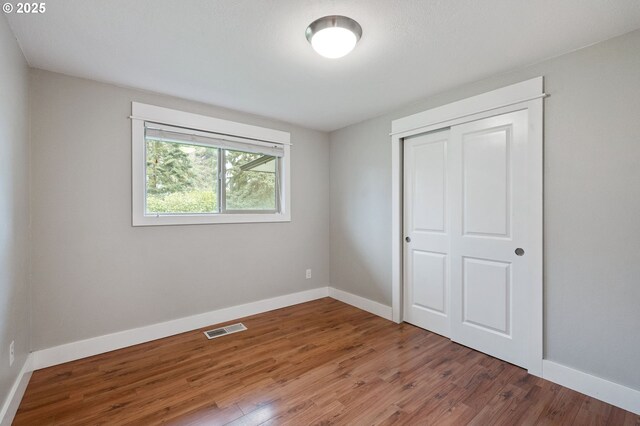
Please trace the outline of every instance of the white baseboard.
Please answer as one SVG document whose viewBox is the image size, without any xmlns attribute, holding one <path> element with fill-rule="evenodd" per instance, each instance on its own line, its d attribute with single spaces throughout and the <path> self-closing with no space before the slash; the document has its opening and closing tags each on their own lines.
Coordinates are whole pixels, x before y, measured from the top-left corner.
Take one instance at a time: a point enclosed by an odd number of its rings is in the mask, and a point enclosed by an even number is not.
<svg viewBox="0 0 640 426">
<path fill-rule="evenodd" d="M 328 287 L 322 287 L 315 289 L 309 290 L 235 306 L 179 319 L 123 331 L 62 345 L 33 352 L 33 369 L 36 370 L 115 350 L 208 326 L 289 306 L 310 301 L 328 296 Z"/>
<path fill-rule="evenodd" d="M 391 307 L 351 293 L 331 287 L 329 287 L 329 296 L 335 299 L 343 302 L 381 317 L 392 321 L 392 309 Z"/>
<path fill-rule="evenodd" d="M 29 355 L 0 412 L 0 426 L 11 424 L 28 383 L 32 371 L 43 368 L 170 336 L 176 334 L 232 320 L 326 297 L 330 297 L 389 320 L 393 319 L 391 307 L 333 287 L 322 287 L 315 289 L 258 301 L 179 319 L 102 336 L 33 352 Z M 548 360 L 543 360 L 543 378 L 640 415 L 640 391 L 623 386 Z"/>
<path fill-rule="evenodd" d="M 558 384 L 634 413 L 640 415 L 640 391 L 627 387 L 557 363 L 547 360 L 543 360 L 543 378 Z"/>
<path fill-rule="evenodd" d="M 165 322 L 88 339 L 32 352 L 28 357 L 0 412 L 0 426 L 10 425 L 14 418 L 31 376 L 32 371 L 119 349 L 224 322 L 281 308 L 326 297 L 330 297 L 389 320 L 391 320 L 391 307 L 332 287 L 323 287 L 315 289 L 258 301 Z"/>
<path fill-rule="evenodd" d="M 387 319 L 391 320 L 391 307 L 332 287 L 322 287 L 315 289 L 291 294 L 231 307 L 165 322 L 123 331 L 40 350 L 33 352 L 33 370 L 40 369 L 115 350 L 208 326 L 297 304 L 329 296 L 358 308 Z"/>
<path fill-rule="evenodd" d="M 8 394 L 0 412 L 0 426 L 7 426 L 11 425 L 13 421 L 31 376 L 33 370 L 32 365 L 33 358 L 32 354 L 29 354 Z"/>
</svg>

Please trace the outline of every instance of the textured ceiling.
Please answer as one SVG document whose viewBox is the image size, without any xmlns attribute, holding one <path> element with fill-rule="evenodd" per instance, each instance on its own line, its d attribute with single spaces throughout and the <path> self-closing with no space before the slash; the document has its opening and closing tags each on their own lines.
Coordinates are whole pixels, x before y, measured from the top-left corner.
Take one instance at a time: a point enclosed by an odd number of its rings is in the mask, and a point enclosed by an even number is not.
<svg viewBox="0 0 640 426">
<path fill-rule="evenodd" d="M 41 15 L 6 15 L 31 66 L 81 77 L 149 90 L 271 117 L 321 130 L 333 130 L 389 111 L 401 105 L 456 86 L 557 55 L 640 28 L 640 0 L 333 0 L 46 0 L 47 11 Z M 343 59 L 331 60 L 319 56 L 311 49 L 304 36 L 305 27 L 315 19 L 328 14 L 343 14 L 355 19 L 363 26 L 363 37 L 354 51 Z"/>
</svg>

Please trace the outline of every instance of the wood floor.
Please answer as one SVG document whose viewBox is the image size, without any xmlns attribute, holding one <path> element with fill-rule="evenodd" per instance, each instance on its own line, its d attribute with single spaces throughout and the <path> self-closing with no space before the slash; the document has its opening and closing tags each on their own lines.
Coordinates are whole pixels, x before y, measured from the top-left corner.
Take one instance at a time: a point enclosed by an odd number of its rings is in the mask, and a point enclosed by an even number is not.
<svg viewBox="0 0 640 426">
<path fill-rule="evenodd" d="M 328 298 L 242 319 L 249 330 L 209 341 L 201 332 L 191 332 L 37 371 L 33 375 L 15 419 L 15 425 L 112 425 L 195 424 L 268 425 L 347 424 L 351 425 L 432 424 L 517 425 L 521 424 L 640 425 L 640 417 L 552 383 L 529 375 L 522 369 L 454 343 L 442 337 L 407 324 L 398 325 Z"/>
</svg>

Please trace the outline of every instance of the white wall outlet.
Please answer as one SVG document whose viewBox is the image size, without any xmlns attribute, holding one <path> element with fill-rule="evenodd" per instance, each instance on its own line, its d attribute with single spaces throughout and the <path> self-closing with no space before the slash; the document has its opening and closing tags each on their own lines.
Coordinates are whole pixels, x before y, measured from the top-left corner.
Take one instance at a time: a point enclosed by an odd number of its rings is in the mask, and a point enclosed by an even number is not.
<svg viewBox="0 0 640 426">
<path fill-rule="evenodd" d="M 312 271 L 311 269 L 307 269 L 306 272 L 306 279 L 311 279 L 312 275 Z"/>
<path fill-rule="evenodd" d="M 9 356 L 10 366 L 12 366 L 13 365 L 15 356 L 14 343 L 16 342 L 12 341 L 11 340 L 10 347 L 10 358 Z"/>
</svg>

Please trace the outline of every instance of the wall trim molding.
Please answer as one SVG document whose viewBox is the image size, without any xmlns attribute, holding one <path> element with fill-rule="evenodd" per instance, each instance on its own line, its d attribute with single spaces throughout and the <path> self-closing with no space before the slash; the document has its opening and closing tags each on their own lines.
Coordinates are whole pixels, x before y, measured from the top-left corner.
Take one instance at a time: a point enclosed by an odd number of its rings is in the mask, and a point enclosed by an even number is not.
<svg viewBox="0 0 640 426">
<path fill-rule="evenodd" d="M 11 425 L 13 421 L 32 374 L 33 370 L 33 355 L 29 353 L 5 400 L 0 412 L 0 426 L 7 426 Z"/>
<path fill-rule="evenodd" d="M 595 376 L 557 363 L 549 360 L 543 360 L 543 378 L 576 391 L 634 413 L 640 415 L 640 391 Z"/>
<path fill-rule="evenodd" d="M 330 297 L 360 309 L 381 317 L 391 321 L 392 319 L 392 307 L 342 290 L 332 287 L 328 287 L 328 293 Z"/>
<path fill-rule="evenodd" d="M 194 330 L 208 326 L 297 304 L 328 297 L 328 287 L 321 287 L 314 289 L 280 296 L 225 308 L 191 316 L 109 334 L 44 349 L 33 352 L 33 370 L 36 370 L 139 344 Z"/>
</svg>

